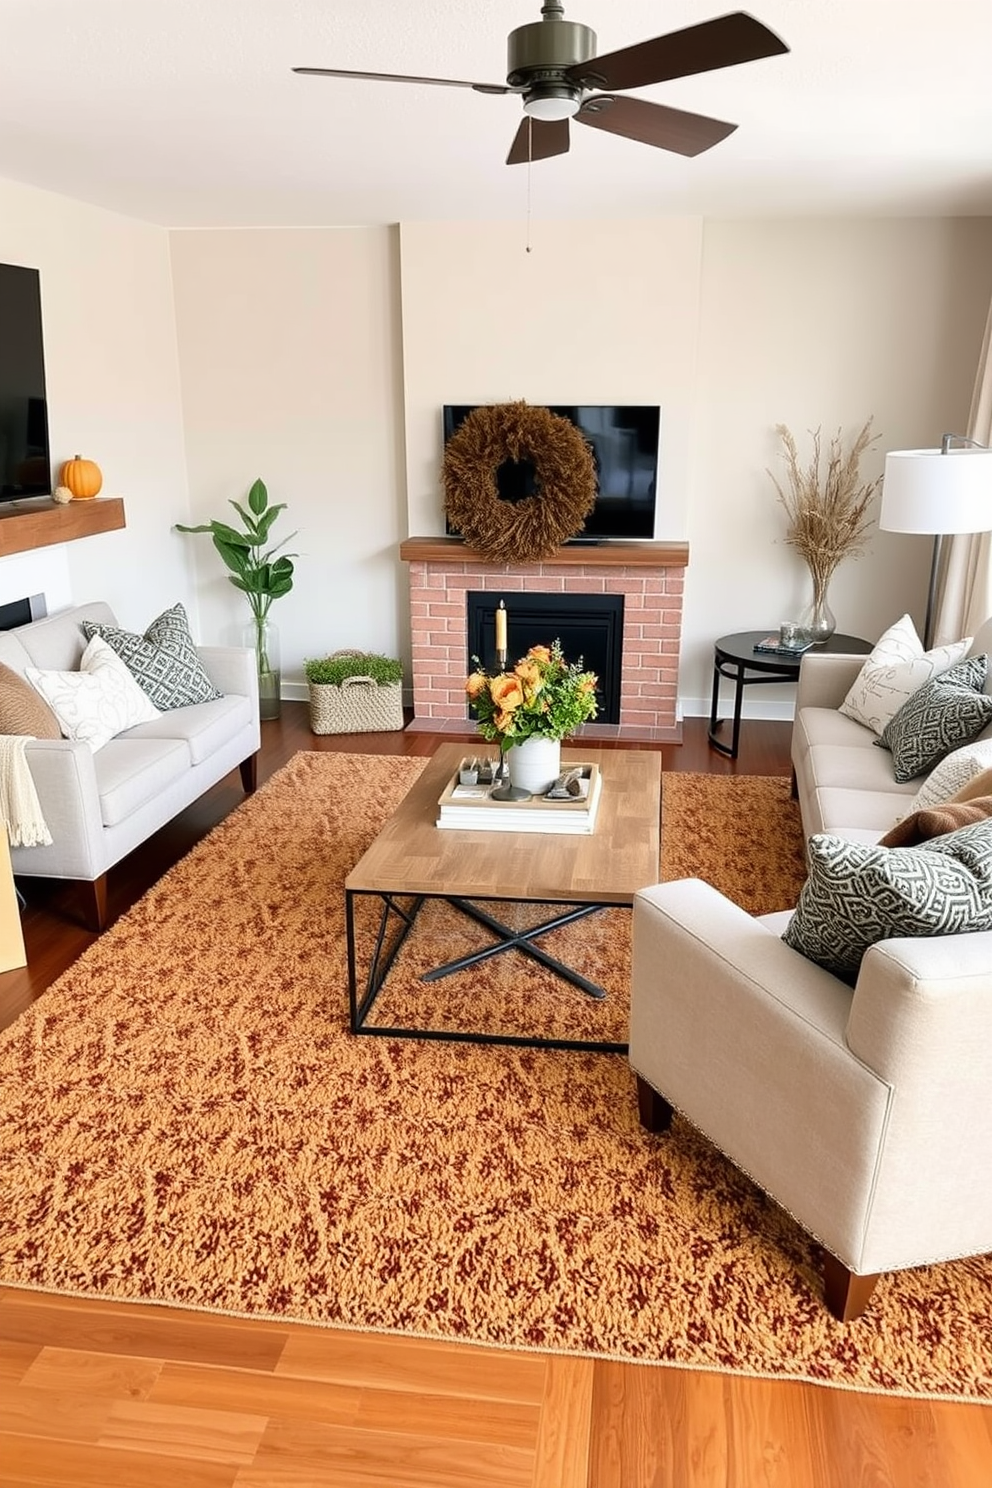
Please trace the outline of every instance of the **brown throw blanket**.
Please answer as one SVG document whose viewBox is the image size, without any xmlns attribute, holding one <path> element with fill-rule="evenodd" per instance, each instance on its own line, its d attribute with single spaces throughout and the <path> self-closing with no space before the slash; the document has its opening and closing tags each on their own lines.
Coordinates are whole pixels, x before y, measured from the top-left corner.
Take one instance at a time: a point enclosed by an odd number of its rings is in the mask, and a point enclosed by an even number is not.
<svg viewBox="0 0 992 1488">
<path fill-rule="evenodd" d="M 913 813 L 900 822 L 880 839 L 879 845 L 889 847 L 912 846 L 992 816 L 992 794 L 965 801 L 956 799 L 935 807 L 925 808 Z"/>
</svg>

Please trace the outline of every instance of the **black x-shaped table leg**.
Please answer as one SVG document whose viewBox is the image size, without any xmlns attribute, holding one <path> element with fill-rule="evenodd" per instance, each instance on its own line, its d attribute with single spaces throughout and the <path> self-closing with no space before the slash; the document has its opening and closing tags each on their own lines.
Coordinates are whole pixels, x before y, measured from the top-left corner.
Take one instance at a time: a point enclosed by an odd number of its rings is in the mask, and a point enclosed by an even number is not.
<svg viewBox="0 0 992 1488">
<path fill-rule="evenodd" d="M 448 898 L 447 902 L 470 918 L 486 927 L 499 937 L 497 941 L 474 952 L 446 963 L 424 974 L 422 981 L 435 981 L 512 949 L 522 952 L 594 998 L 601 999 L 607 994 L 603 988 L 533 944 L 535 938 L 585 917 L 606 906 L 598 904 L 582 904 L 528 929 L 516 931 L 471 901 L 459 898 Z"/>
</svg>

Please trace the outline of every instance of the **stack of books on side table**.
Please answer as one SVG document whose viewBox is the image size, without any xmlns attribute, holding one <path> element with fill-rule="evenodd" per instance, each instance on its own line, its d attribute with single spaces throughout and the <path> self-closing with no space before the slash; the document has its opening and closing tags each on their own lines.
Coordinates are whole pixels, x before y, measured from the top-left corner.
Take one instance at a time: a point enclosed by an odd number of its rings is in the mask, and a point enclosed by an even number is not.
<svg viewBox="0 0 992 1488">
<path fill-rule="evenodd" d="M 787 644 L 782 642 L 779 635 L 773 634 L 753 646 L 754 653 L 774 655 L 785 657 L 800 657 L 815 644 L 812 640 L 797 640 Z"/>
<path fill-rule="evenodd" d="M 568 767 L 581 772 L 578 781 L 580 795 L 563 799 L 550 799 L 546 796 L 532 796 L 525 800 L 504 802 L 492 799 L 492 784 L 464 785 L 459 783 L 460 770 L 455 772 L 438 801 L 437 827 L 446 829 L 483 830 L 569 834 L 591 834 L 594 829 L 603 780 L 596 764 L 579 764 Z"/>
</svg>

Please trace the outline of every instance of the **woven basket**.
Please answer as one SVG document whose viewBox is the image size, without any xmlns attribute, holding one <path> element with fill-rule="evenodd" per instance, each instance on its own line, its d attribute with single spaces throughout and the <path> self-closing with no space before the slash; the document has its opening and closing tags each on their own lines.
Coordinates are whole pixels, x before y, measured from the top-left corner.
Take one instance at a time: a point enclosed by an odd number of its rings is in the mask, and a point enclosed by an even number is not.
<svg viewBox="0 0 992 1488">
<path fill-rule="evenodd" d="M 344 679 L 341 685 L 308 683 L 311 731 L 316 734 L 355 733 L 403 730 L 402 682 L 380 684 L 368 676 L 357 675 Z M 340 651 L 333 654 L 361 656 L 362 652 Z"/>
</svg>

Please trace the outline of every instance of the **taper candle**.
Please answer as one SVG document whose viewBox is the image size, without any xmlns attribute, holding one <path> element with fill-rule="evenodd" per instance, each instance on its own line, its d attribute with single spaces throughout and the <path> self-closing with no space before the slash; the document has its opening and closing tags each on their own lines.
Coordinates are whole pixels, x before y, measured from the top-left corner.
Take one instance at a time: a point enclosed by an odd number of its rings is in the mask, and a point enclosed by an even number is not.
<svg viewBox="0 0 992 1488">
<path fill-rule="evenodd" d="M 498 655 L 505 655 L 507 648 L 507 614 L 504 602 L 501 600 L 495 614 L 495 649 Z"/>
</svg>

